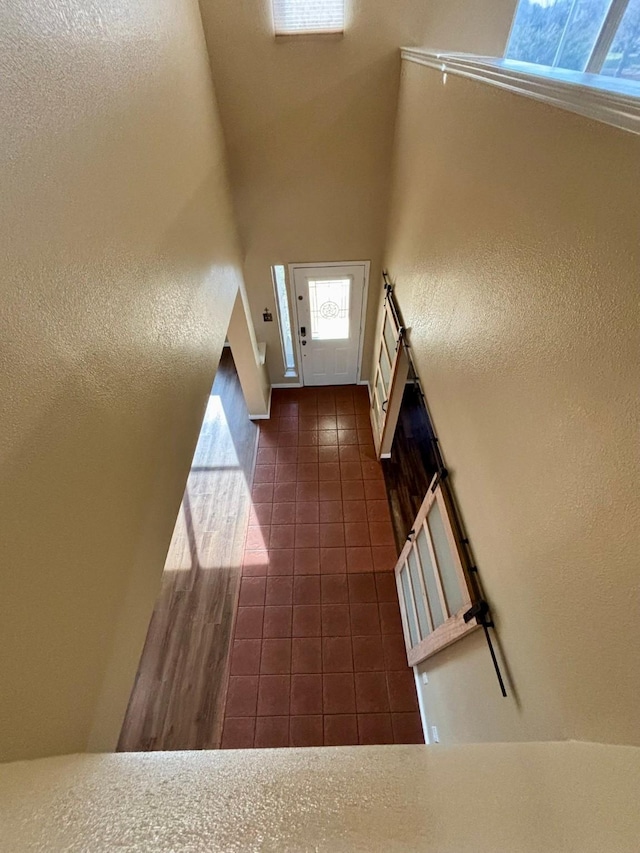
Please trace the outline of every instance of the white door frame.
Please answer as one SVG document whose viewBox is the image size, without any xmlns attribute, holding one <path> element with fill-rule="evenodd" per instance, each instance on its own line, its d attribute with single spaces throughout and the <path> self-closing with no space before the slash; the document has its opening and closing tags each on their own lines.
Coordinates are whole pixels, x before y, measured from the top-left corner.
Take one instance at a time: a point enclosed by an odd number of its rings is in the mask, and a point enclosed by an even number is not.
<svg viewBox="0 0 640 853">
<path fill-rule="evenodd" d="M 359 337 L 356 384 L 361 384 L 361 374 L 367 310 L 369 283 L 370 261 L 333 261 L 331 262 L 305 263 L 292 263 L 288 265 L 288 279 L 290 302 L 295 305 L 296 339 L 296 351 L 298 363 L 298 376 L 304 386 L 304 379 L 302 369 L 302 353 L 299 330 L 300 326 L 298 316 L 297 301 L 295 297 L 295 281 L 294 274 L 296 269 L 323 268 L 328 270 L 348 266 L 363 266 L 364 278 L 364 286 L 361 311 Z"/>
</svg>

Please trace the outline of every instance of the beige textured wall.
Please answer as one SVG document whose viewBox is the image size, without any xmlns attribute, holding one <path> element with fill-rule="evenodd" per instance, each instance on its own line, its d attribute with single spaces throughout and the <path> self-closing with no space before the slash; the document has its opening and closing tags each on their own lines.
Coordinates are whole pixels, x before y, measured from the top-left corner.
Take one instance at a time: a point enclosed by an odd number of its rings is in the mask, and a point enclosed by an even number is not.
<svg viewBox="0 0 640 853">
<path fill-rule="evenodd" d="M 268 417 L 270 412 L 270 402 L 271 390 L 266 367 L 257 346 L 248 298 L 243 286 L 237 293 L 228 328 L 227 334 L 243 395 L 250 417 L 260 419 Z"/>
<path fill-rule="evenodd" d="M 427 24 L 427 39 L 423 42 L 423 46 L 439 50 L 467 52 L 490 56 L 503 56 L 518 0 L 427 0 L 428 13 Z"/>
<path fill-rule="evenodd" d="M 394 191 L 386 260 L 410 334 L 414 353 L 489 599 L 494 605 L 500 636 L 518 693 L 501 699 L 481 633 L 461 642 L 425 665 L 430 680 L 424 690 L 429 722 L 437 724 L 443 742 L 572 738 L 640 744 L 640 669 L 637 652 L 640 634 L 638 481 L 640 475 L 637 437 L 640 337 L 638 238 L 640 231 L 640 137 L 476 82 L 417 66 L 405 62 L 399 112 Z"/>
<path fill-rule="evenodd" d="M 344 39 L 274 39 L 270 3 L 263 0 L 200 0 L 228 148 L 235 202 L 245 253 L 245 273 L 258 339 L 268 342 L 267 359 L 272 381 L 283 382 L 283 364 L 276 322 L 264 324 L 261 314 L 267 305 L 275 312 L 270 266 L 277 263 L 372 260 L 363 376 L 367 377 L 380 286 L 380 263 L 387 213 L 389 171 L 400 67 L 399 46 L 432 44 L 428 23 L 433 17 L 435 30 L 449 41 L 458 24 L 445 10 L 423 0 L 347 0 L 348 22 Z M 475 44 L 480 51 L 492 50 L 496 37 L 484 21 L 486 6 L 465 2 L 467 20 L 481 22 Z"/>
<path fill-rule="evenodd" d="M 223 150 L 197 2 L 69 0 L 31 4 L 8 0 L 0 13 L 0 255 L 2 262 L 0 329 L 0 396 L 3 412 L 0 440 L 0 669 L 0 759 L 42 755 L 114 745 L 131 686 L 200 423 L 241 274 L 223 161 Z"/>
<path fill-rule="evenodd" d="M 206 851 L 210 853 L 259 850 L 268 853 L 496 853 L 636 853 L 640 821 L 636 796 L 640 785 L 640 749 L 575 743 L 491 744 L 446 749 L 408 746 L 157 753 L 99 756 L 70 756 L 0 766 L 0 849 L 10 851 L 90 850 L 95 851 Z"/>
</svg>

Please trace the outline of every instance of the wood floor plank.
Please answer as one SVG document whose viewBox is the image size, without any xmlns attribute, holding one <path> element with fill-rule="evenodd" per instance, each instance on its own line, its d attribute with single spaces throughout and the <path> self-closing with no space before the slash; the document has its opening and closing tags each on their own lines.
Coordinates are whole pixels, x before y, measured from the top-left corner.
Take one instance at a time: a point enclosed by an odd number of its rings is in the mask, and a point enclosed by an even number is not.
<svg viewBox="0 0 640 853">
<path fill-rule="evenodd" d="M 230 351 L 225 348 L 213 386 L 180 511 L 165 564 L 161 591 L 153 614 L 117 750 L 134 751 L 217 748 L 220 744 L 230 645 L 240 579 L 243 548 L 251 502 L 250 493 L 257 442 L 257 428 L 249 419 Z"/>
</svg>

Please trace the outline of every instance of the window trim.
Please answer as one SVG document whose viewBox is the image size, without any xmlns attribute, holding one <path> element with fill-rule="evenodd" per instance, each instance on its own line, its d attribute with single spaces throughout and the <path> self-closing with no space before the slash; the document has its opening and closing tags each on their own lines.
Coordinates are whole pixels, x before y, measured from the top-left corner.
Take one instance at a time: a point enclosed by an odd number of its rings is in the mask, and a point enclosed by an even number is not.
<svg viewBox="0 0 640 853">
<path fill-rule="evenodd" d="M 395 574 L 408 662 L 410 666 L 415 666 L 477 629 L 481 625 L 475 617 L 465 622 L 464 615 L 472 605 L 474 598 L 473 589 L 465 565 L 465 561 L 456 536 L 452 504 L 445 482 L 437 474 L 433 480 L 414 522 L 412 530 L 395 567 Z M 461 608 L 453 614 L 449 610 L 435 548 L 427 520 L 430 511 L 434 503 L 438 504 L 450 551 L 453 558 L 463 601 Z M 421 559 L 417 543 L 419 532 L 423 526 L 434 572 L 434 577 L 442 612 L 446 617 L 441 625 L 433 629 L 432 606 L 427 593 Z M 422 598 L 431 633 L 414 643 L 412 639 L 407 612 L 407 604 L 411 606 L 414 622 L 420 629 L 415 601 L 416 595 L 410 573 L 408 559 L 412 551 L 419 570 L 420 589 L 418 593 Z M 408 585 L 412 593 L 411 602 L 406 602 L 401 576 L 403 570 L 407 572 Z"/>
<path fill-rule="evenodd" d="M 600 74 L 616 35 L 629 5 L 629 0 L 613 0 L 602 24 L 585 69 L 587 73 Z"/>
<path fill-rule="evenodd" d="M 271 0 L 271 16 L 274 35 L 278 41 L 308 37 L 334 38 L 343 36 L 346 24 L 346 11 L 345 4 L 346 0 L 342 0 L 342 26 L 338 27 L 320 27 L 313 29 L 285 30 L 278 30 L 276 26 L 276 21 L 275 0 Z"/>
<path fill-rule="evenodd" d="M 611 78 L 595 74 L 569 71 L 517 61 L 459 53 L 446 53 L 427 49 L 406 47 L 401 49 L 402 60 L 433 68 L 442 73 L 444 84 L 448 73 L 481 82 L 587 117 L 635 134 L 640 134 L 640 99 L 637 86 L 618 78 Z"/>
<path fill-rule="evenodd" d="M 272 281 L 273 285 L 277 319 L 282 353 L 283 365 L 283 378 L 297 378 L 298 374 L 295 342 L 293 338 L 294 330 L 292 322 L 291 303 L 290 299 L 286 265 L 284 264 L 274 264 L 271 268 Z M 285 345 L 285 331 L 283 323 L 278 286 L 276 275 L 276 267 L 281 267 L 283 271 L 284 281 L 284 296 L 286 300 L 286 308 L 288 313 L 292 353 L 293 357 L 293 367 L 288 367 Z"/>
<path fill-rule="evenodd" d="M 577 74 L 586 73 L 600 75 L 610 49 L 631 0 L 613 0 L 601 24 L 585 68 L 585 72 L 573 72 Z M 517 0 L 504 52 L 508 51 L 514 31 L 521 0 Z M 557 48 L 553 66 L 538 65 L 537 63 L 525 63 L 525 64 L 544 69 L 548 68 L 556 69 L 555 61 L 561 51 L 566 33 L 566 25 Z"/>
</svg>

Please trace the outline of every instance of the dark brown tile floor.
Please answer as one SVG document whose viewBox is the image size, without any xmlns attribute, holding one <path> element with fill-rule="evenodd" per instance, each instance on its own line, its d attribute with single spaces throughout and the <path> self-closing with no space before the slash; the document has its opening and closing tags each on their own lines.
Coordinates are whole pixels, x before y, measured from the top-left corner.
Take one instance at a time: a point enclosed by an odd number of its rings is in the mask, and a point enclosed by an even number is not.
<svg viewBox="0 0 640 853">
<path fill-rule="evenodd" d="M 423 743 L 413 673 L 407 665 L 393 570 L 397 557 L 383 475 L 373 448 L 367 388 L 354 386 L 273 391 L 272 418 L 261 426 L 252 496 L 253 503 L 246 541 L 238 613 L 235 627 L 222 742 L 223 748 L 405 743 Z"/>
</svg>

